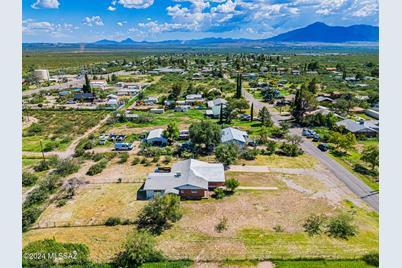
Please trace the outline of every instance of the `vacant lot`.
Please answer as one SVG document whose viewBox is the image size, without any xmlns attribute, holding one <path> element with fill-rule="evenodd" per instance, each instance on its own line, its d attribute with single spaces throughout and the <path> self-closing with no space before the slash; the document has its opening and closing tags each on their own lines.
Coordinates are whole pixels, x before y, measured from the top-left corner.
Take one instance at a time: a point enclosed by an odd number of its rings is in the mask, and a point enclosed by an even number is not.
<svg viewBox="0 0 402 268">
<path fill-rule="evenodd" d="M 59 208 L 53 204 L 46 209 L 38 220 L 39 225 L 44 226 L 55 224 L 56 226 L 67 225 L 78 225 L 103 224 L 108 217 L 119 217 L 123 219 L 135 219 L 137 213 L 143 206 L 145 202 L 136 200 L 137 191 L 142 184 L 115 184 L 91 184 L 83 186 L 77 191 L 76 196 L 65 205 Z"/>
<path fill-rule="evenodd" d="M 42 141 L 42 147 L 44 151 L 62 151 L 76 138 L 83 134 L 89 129 L 97 125 L 99 121 L 105 117 L 107 113 L 98 111 L 36 111 L 24 112 L 37 119 L 37 122 L 33 123 L 28 127 L 23 130 L 22 147 L 22 151 L 35 152 L 41 152 L 41 146 L 40 142 Z"/>
</svg>

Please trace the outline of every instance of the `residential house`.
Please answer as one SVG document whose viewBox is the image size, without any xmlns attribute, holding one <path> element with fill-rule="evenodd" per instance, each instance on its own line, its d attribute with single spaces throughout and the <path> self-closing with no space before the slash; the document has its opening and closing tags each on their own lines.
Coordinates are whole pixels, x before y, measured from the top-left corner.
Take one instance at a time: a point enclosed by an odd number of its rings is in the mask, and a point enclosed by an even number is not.
<svg viewBox="0 0 402 268">
<path fill-rule="evenodd" d="M 379 131 L 379 127 L 376 125 L 368 121 L 361 121 L 357 122 L 353 120 L 349 119 L 345 119 L 336 123 L 337 126 L 344 126 L 346 130 L 356 135 L 364 135 L 368 137 L 373 137 L 377 136 Z"/>
<path fill-rule="evenodd" d="M 229 127 L 221 130 L 221 143 L 228 144 L 233 144 L 237 145 L 241 147 L 245 146 L 252 142 L 249 138 L 247 132 L 235 128 Z"/>
<path fill-rule="evenodd" d="M 163 129 L 153 129 L 155 130 L 151 130 L 145 140 L 146 143 L 152 146 L 165 146 L 168 144 L 168 140 L 163 135 Z"/>
<path fill-rule="evenodd" d="M 317 102 L 322 103 L 333 103 L 334 101 L 334 100 L 328 97 L 324 96 L 319 96 L 317 97 L 316 98 Z"/>
<path fill-rule="evenodd" d="M 173 109 L 177 112 L 186 112 L 191 109 L 191 106 L 187 105 L 179 105 L 177 106 Z"/>
<path fill-rule="evenodd" d="M 212 164 L 192 159 L 181 161 L 173 164 L 170 172 L 154 172 L 149 174 L 145 182 L 143 189 L 146 193 L 146 198 L 148 199 L 152 198 L 157 194 L 165 195 L 169 193 L 178 195 L 184 199 L 198 199 L 207 198 L 210 190 L 224 185 L 225 179 L 224 168 L 222 164 Z"/>
<path fill-rule="evenodd" d="M 144 100 L 144 105 L 155 105 L 158 101 L 158 97 L 154 96 L 150 96 Z"/>
<path fill-rule="evenodd" d="M 102 88 L 107 86 L 107 81 L 105 80 L 94 80 L 90 81 L 90 83 L 91 87 L 96 88 Z"/>
<path fill-rule="evenodd" d="M 162 108 L 153 108 L 149 110 L 150 113 L 155 114 L 160 114 L 164 113 L 164 109 Z"/>
<path fill-rule="evenodd" d="M 190 94 L 186 96 L 186 100 L 185 103 L 189 105 L 192 105 L 196 103 L 204 102 L 204 99 L 202 98 L 202 94 Z"/>
<path fill-rule="evenodd" d="M 207 102 L 208 109 L 209 108 L 211 108 L 215 106 L 220 106 L 221 104 L 225 106 L 227 103 L 227 101 L 225 99 L 221 98 L 217 98 L 215 99 Z"/>
<path fill-rule="evenodd" d="M 95 98 L 95 97 L 93 93 L 78 93 L 74 95 L 74 101 L 93 102 Z"/>
<path fill-rule="evenodd" d="M 220 116 L 221 110 L 221 105 L 217 106 L 214 106 L 210 109 L 205 111 L 205 116 L 212 118 L 219 118 Z M 223 109 L 224 107 L 224 106 L 222 107 Z"/>
</svg>

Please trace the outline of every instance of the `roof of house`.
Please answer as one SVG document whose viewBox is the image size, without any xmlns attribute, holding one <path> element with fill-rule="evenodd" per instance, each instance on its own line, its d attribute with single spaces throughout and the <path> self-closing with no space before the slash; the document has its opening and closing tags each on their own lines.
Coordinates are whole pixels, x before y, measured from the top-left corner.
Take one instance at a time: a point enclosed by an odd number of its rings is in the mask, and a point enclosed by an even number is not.
<svg viewBox="0 0 402 268">
<path fill-rule="evenodd" d="M 160 138 L 164 136 L 162 136 L 163 134 L 163 132 L 164 130 L 160 128 L 161 129 L 155 129 L 150 131 L 147 137 L 147 141 L 148 140 L 156 138 Z"/>
<path fill-rule="evenodd" d="M 368 121 L 363 121 L 357 122 L 353 120 L 349 119 L 345 119 L 336 123 L 339 126 L 343 126 L 349 131 L 353 133 L 360 132 L 378 132 L 378 126 L 377 126 L 372 123 Z"/>
<path fill-rule="evenodd" d="M 171 172 L 167 173 L 150 173 L 144 185 L 144 190 L 164 190 L 167 192 L 177 193 L 177 189 L 188 186 L 204 189 L 208 189 L 208 182 L 224 182 L 225 180 L 223 165 L 219 163 L 213 164 L 208 163 L 192 159 L 181 161 L 173 164 Z"/>
<path fill-rule="evenodd" d="M 334 100 L 328 97 L 323 96 L 320 96 L 316 97 L 316 100 L 319 102 L 327 101 L 331 102 L 335 101 Z"/>
<path fill-rule="evenodd" d="M 221 142 L 224 143 L 229 141 L 236 140 L 242 143 L 246 143 L 248 135 L 247 132 L 234 128 L 230 127 L 223 129 L 221 133 Z"/>
<path fill-rule="evenodd" d="M 227 101 L 225 99 L 221 98 L 218 98 L 207 102 L 208 107 L 219 106 L 222 104 L 223 105 L 227 104 Z"/>
</svg>

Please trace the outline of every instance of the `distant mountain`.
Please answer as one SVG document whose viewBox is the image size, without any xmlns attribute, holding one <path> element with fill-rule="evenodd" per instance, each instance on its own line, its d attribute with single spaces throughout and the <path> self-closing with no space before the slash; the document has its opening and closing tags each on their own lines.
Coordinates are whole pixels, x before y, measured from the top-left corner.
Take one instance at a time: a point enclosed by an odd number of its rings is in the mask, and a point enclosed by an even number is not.
<svg viewBox="0 0 402 268">
<path fill-rule="evenodd" d="M 315 42 L 334 43 L 357 42 L 379 42 L 379 27 L 367 25 L 355 25 L 346 27 L 340 26 L 329 26 L 324 23 L 320 22 L 316 22 L 306 27 L 287 32 L 271 38 L 266 39 L 263 41 L 276 42 Z"/>
<path fill-rule="evenodd" d="M 119 44 L 119 42 L 117 41 L 104 39 L 102 40 L 101 40 L 94 42 L 94 44 L 103 45 L 112 45 Z"/>
<path fill-rule="evenodd" d="M 128 38 L 119 42 L 121 43 L 119 44 L 131 44 L 138 43 L 136 42 L 130 38 Z"/>
</svg>

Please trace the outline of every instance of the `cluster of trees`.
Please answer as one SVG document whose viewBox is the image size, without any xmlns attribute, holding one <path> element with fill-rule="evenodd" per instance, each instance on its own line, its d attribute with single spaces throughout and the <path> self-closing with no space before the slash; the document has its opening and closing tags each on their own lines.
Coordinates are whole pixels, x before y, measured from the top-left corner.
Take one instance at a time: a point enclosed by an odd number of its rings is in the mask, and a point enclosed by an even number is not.
<svg viewBox="0 0 402 268">
<path fill-rule="evenodd" d="M 353 223 L 353 218 L 351 215 L 343 213 L 330 218 L 329 218 L 324 215 L 317 215 L 313 214 L 308 217 L 303 225 L 304 231 L 311 236 L 318 235 L 325 233 L 329 236 L 337 238 L 347 239 L 352 236 L 355 236 L 358 232 L 358 228 Z"/>
<path fill-rule="evenodd" d="M 303 84 L 300 88 L 298 88 L 296 92 L 294 101 L 292 105 L 291 106 L 291 112 L 294 118 L 298 121 L 302 120 L 303 117 L 306 112 L 315 109 L 317 105 L 317 102 L 313 93 Z"/>
</svg>

